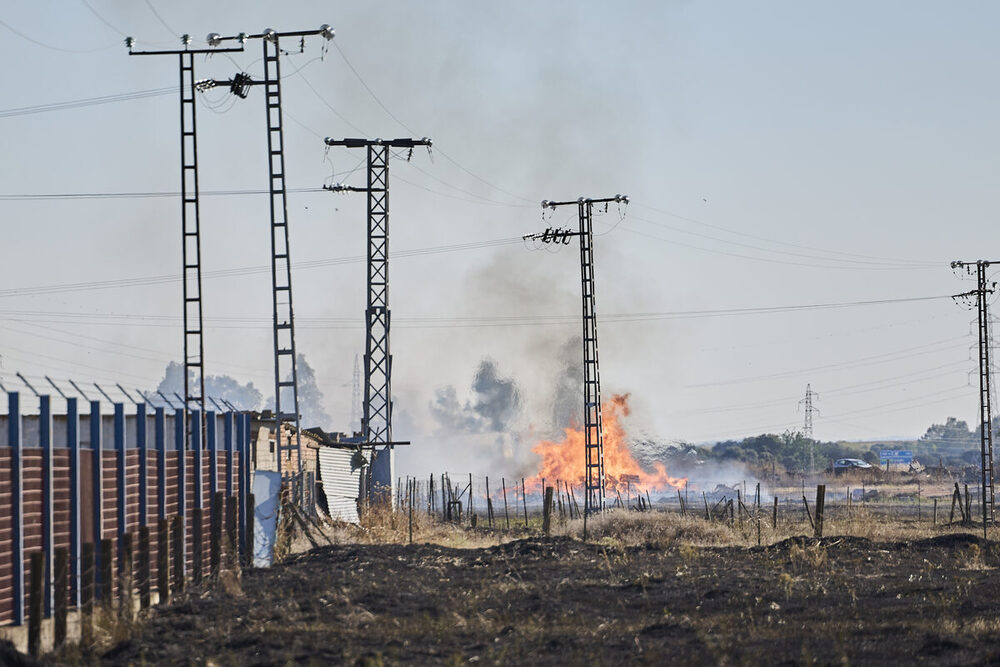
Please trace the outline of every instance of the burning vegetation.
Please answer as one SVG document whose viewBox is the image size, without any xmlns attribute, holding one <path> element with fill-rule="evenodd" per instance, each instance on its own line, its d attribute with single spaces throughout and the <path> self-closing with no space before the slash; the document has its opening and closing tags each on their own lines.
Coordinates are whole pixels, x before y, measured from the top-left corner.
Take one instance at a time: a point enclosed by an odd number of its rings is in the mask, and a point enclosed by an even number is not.
<svg viewBox="0 0 1000 667">
<path fill-rule="evenodd" d="M 664 463 L 654 462 L 652 471 L 644 470 L 635 459 L 628 446 L 623 420 L 631 413 L 628 403 L 629 394 L 617 394 L 602 403 L 603 442 L 606 488 L 608 492 L 625 492 L 627 487 L 653 492 L 681 488 L 687 479 L 672 477 L 668 474 Z M 564 429 L 565 438 L 559 442 L 541 441 L 531 450 L 541 457 L 536 478 L 567 481 L 571 484 L 582 484 L 585 476 L 585 465 L 583 453 L 585 448 L 585 433 L 582 426 L 572 425 Z"/>
</svg>

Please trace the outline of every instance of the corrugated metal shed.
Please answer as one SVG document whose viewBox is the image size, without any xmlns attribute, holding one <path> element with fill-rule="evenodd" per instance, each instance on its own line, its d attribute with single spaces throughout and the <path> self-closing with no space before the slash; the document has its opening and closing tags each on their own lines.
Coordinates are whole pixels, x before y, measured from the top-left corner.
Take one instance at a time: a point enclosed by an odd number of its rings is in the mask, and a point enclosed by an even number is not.
<svg viewBox="0 0 1000 667">
<path fill-rule="evenodd" d="M 352 470 L 351 462 L 356 449 L 324 447 L 319 448 L 320 481 L 325 494 L 331 519 L 359 524 L 358 508 L 357 504 L 361 478 L 361 468 Z"/>
</svg>

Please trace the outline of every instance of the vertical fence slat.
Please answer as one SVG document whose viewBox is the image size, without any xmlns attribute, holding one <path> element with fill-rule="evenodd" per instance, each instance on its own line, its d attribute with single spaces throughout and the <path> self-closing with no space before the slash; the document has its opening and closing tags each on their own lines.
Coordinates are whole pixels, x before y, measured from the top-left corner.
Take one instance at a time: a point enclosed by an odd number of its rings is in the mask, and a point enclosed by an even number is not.
<svg viewBox="0 0 1000 667">
<path fill-rule="evenodd" d="M 158 503 L 158 519 L 161 521 L 167 519 L 166 506 L 166 454 L 165 431 L 165 413 L 163 407 L 155 407 L 154 430 L 155 447 L 157 455 L 157 481 Z"/>
<path fill-rule="evenodd" d="M 205 418 L 206 422 L 206 429 L 207 446 L 209 454 L 209 494 L 210 506 L 214 509 L 215 498 L 218 490 L 218 467 L 216 426 L 217 428 L 216 414 L 212 411 L 208 411 Z"/>
<path fill-rule="evenodd" d="M 146 403 L 139 403 L 136 407 L 136 438 L 139 455 L 138 481 L 139 485 L 139 526 L 148 526 L 148 509 L 147 456 L 148 448 L 146 426 Z"/>
<path fill-rule="evenodd" d="M 203 445 L 202 438 L 203 431 L 202 424 L 203 413 L 199 410 L 195 410 L 190 413 L 191 421 L 191 435 L 194 464 L 194 507 L 198 509 L 203 509 L 203 453 L 202 449 Z"/>
<path fill-rule="evenodd" d="M 127 530 L 127 460 L 124 407 L 124 403 L 114 403 L 113 433 L 114 443 L 117 459 L 117 496 L 116 500 L 117 508 L 117 572 L 121 574 L 124 562 L 123 553 L 123 537 Z"/>
<path fill-rule="evenodd" d="M 43 613 L 46 618 L 51 617 L 52 612 L 53 592 L 52 588 L 53 578 L 52 572 L 54 560 L 53 543 L 54 524 L 53 493 L 53 459 L 51 396 L 45 395 L 39 397 L 40 402 L 39 427 L 39 444 L 42 451 L 42 481 L 43 487 L 42 510 L 42 534 L 44 558 L 44 570 Z"/>
<path fill-rule="evenodd" d="M 24 624 L 24 577 L 23 512 L 23 475 L 21 418 L 19 396 L 18 392 L 10 392 L 8 396 L 8 417 L 9 445 L 11 452 L 12 558 L 13 624 L 18 625 Z"/>
<path fill-rule="evenodd" d="M 93 539 L 95 545 L 101 540 L 103 533 L 103 483 L 101 414 L 99 401 L 91 401 L 89 422 L 90 438 L 93 459 L 92 470 L 92 491 L 93 503 L 92 507 Z M 99 549 L 95 549 L 95 594 L 102 589 L 101 572 L 103 571 L 102 556 Z"/>
<path fill-rule="evenodd" d="M 187 440 L 186 411 L 182 409 L 176 409 L 174 418 L 175 438 L 175 443 L 178 455 L 178 479 L 177 483 L 178 493 L 178 515 L 182 518 L 180 525 L 184 525 L 186 517 L 187 506 L 186 499 L 186 462 Z M 176 575 L 181 581 L 180 585 L 183 586 L 183 580 L 186 570 L 186 546 L 183 531 L 179 542 L 176 546 L 179 564 L 174 566 L 179 570 Z"/>
<path fill-rule="evenodd" d="M 224 421 L 224 433 L 226 456 L 226 476 L 225 495 L 228 499 L 233 493 L 233 428 L 233 413 L 230 411 L 225 414 Z"/>
<path fill-rule="evenodd" d="M 80 447 L 78 403 L 76 398 L 67 398 L 67 445 L 69 449 L 70 478 L 69 482 L 70 496 L 70 543 L 69 547 L 72 606 L 80 607 L 81 575 L 80 559 L 81 525 Z"/>
<path fill-rule="evenodd" d="M 247 486 L 245 472 L 247 467 L 246 444 L 249 438 L 249 430 L 248 425 L 249 415 L 241 414 L 237 416 L 237 440 L 236 445 L 238 460 L 238 509 L 239 515 L 238 526 L 239 553 L 245 556 L 252 547 L 246 543 L 245 527 L 246 521 L 246 504 Z"/>
</svg>

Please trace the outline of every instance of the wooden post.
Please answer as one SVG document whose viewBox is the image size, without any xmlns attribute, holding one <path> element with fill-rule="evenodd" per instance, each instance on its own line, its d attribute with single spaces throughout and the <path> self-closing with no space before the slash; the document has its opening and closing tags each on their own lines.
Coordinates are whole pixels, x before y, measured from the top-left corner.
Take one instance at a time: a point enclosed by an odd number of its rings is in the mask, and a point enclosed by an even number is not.
<svg viewBox="0 0 1000 667">
<path fill-rule="evenodd" d="M 69 551 L 65 548 L 59 548 L 55 550 L 54 585 L 54 641 L 53 648 L 58 648 L 65 642 L 67 635 L 69 576 Z"/>
<path fill-rule="evenodd" d="M 239 568 L 240 562 L 237 540 L 239 532 L 239 508 L 237 496 L 230 496 L 226 503 L 226 550 L 227 554 L 226 569 L 236 572 Z M 248 508 L 246 513 L 248 526 L 244 527 L 248 545 L 243 560 L 244 565 L 249 565 L 253 563 L 254 542 L 253 531 L 253 511 Z M 254 501 L 254 494 L 248 494 L 248 502 L 252 505 Z"/>
<path fill-rule="evenodd" d="M 972 500 L 969 496 L 969 486 L 967 483 L 965 486 L 965 518 L 966 522 L 971 523 L 972 521 Z"/>
<path fill-rule="evenodd" d="M 182 593 L 184 589 L 185 581 L 184 544 L 185 540 L 185 534 L 184 517 L 179 515 L 174 517 L 172 524 L 172 548 L 173 574 L 172 591 L 175 593 Z"/>
<path fill-rule="evenodd" d="M 707 502 L 707 495 L 703 490 L 703 498 L 705 506 L 705 516 L 706 520 L 711 521 L 711 516 L 708 503 Z"/>
<path fill-rule="evenodd" d="M 739 526 L 742 532 L 743 526 L 743 510 L 742 512 L 744 506 L 742 500 L 741 490 L 738 487 L 737 492 L 737 511 L 739 523 Z"/>
<path fill-rule="evenodd" d="M 435 500 L 434 477 L 433 472 L 429 476 L 429 486 L 427 507 L 428 515 L 433 516 L 435 509 Z"/>
<path fill-rule="evenodd" d="M 686 515 L 683 497 L 682 497 L 680 489 L 678 487 L 677 492 L 678 500 L 679 502 L 680 512 L 682 516 Z"/>
<path fill-rule="evenodd" d="M 546 536 L 550 535 L 551 517 L 554 488 L 550 486 L 545 488 L 545 493 L 543 507 L 543 531 Z"/>
<path fill-rule="evenodd" d="M 96 577 L 96 563 L 95 544 L 91 542 L 81 544 L 81 564 L 80 568 L 81 578 L 81 584 L 80 599 L 82 611 L 81 620 L 81 643 L 85 646 L 92 644 L 93 615 L 95 599 Z"/>
<path fill-rule="evenodd" d="M 526 504 L 526 489 L 525 480 L 522 476 L 522 502 L 524 513 L 524 524 L 526 529 L 528 526 L 528 514 Z"/>
<path fill-rule="evenodd" d="M 210 554 L 210 575 L 213 580 L 218 578 L 221 570 L 221 560 L 223 536 L 223 521 L 225 502 L 225 493 L 221 491 L 217 491 L 213 497 L 211 509 Z"/>
<path fill-rule="evenodd" d="M 28 647 L 30 655 L 35 658 L 39 657 L 41 645 L 41 629 L 43 614 L 43 603 L 44 593 L 43 584 L 45 564 L 45 556 L 44 551 L 35 551 L 30 554 L 29 589 L 28 638 Z"/>
<path fill-rule="evenodd" d="M 486 489 L 487 502 L 488 518 L 488 524 L 489 528 L 493 529 L 493 509 L 489 486 L 489 479 L 487 475 L 485 479 Z"/>
<path fill-rule="evenodd" d="M 148 525 L 140 525 L 139 530 L 138 571 L 138 586 L 140 609 L 149 608 L 151 600 L 150 592 L 151 588 L 150 545 L 150 531 Z"/>
<path fill-rule="evenodd" d="M 952 500 L 950 513 L 949 520 L 949 524 L 953 523 L 954 519 L 954 513 L 959 492 L 958 491 L 958 482 L 955 483 L 955 488 L 953 492 L 951 500 Z"/>
<path fill-rule="evenodd" d="M 196 585 L 201 583 L 204 568 L 203 557 L 204 553 L 203 546 L 203 508 L 197 506 L 191 509 L 193 562 L 192 565 L 192 582 Z M 200 494 L 200 483 L 196 486 Z"/>
<path fill-rule="evenodd" d="M 506 525 L 507 530 L 511 529 L 510 528 L 510 524 L 506 491 L 505 484 L 505 480 L 502 476 L 502 484 L 504 505 Z"/>
<path fill-rule="evenodd" d="M 938 499 L 935 497 L 933 500 L 933 524 L 936 525 L 936 521 L 937 509 Z"/>
<path fill-rule="evenodd" d="M 408 508 L 409 530 L 409 544 L 413 545 L 413 512 L 414 490 L 416 479 L 408 480 Z M 471 473 L 470 475 L 470 508 L 471 506 Z"/>
<path fill-rule="evenodd" d="M 113 555 L 113 543 L 111 539 L 102 539 L 100 542 L 100 575 L 100 598 L 102 605 L 110 610 L 112 607 L 113 577 L 113 569 L 112 565 Z"/>
<path fill-rule="evenodd" d="M 819 538 L 823 538 L 823 523 L 825 500 L 825 485 L 817 485 L 816 507 L 815 530 L 815 537 Z"/>
<path fill-rule="evenodd" d="M 920 482 L 918 479 L 917 487 L 918 485 L 917 496 L 918 523 L 922 520 L 921 509 L 921 489 Z"/>
<path fill-rule="evenodd" d="M 471 521 L 471 517 L 474 513 L 473 490 L 473 477 L 472 473 L 469 473 L 469 488 L 468 510 L 467 514 L 468 514 Z"/>
<path fill-rule="evenodd" d="M 803 495 L 802 497 L 806 514 L 810 524 L 811 528 L 815 531 L 815 524 L 811 515 L 806 497 Z"/>
<path fill-rule="evenodd" d="M 122 544 L 120 550 L 122 561 L 119 568 L 119 584 L 118 588 L 119 598 L 119 613 L 121 618 L 131 620 L 134 594 L 133 589 L 134 556 L 133 535 L 129 531 L 121 535 Z"/>
<path fill-rule="evenodd" d="M 772 525 L 772 529 L 776 530 L 777 526 L 778 508 L 779 501 L 777 496 L 774 496 L 773 502 Z"/>
<path fill-rule="evenodd" d="M 157 542 L 157 587 L 159 604 L 164 605 L 169 603 L 170 597 L 169 577 L 170 549 L 170 543 L 169 520 L 164 518 L 158 521 L 157 532 L 158 537 Z"/>
</svg>

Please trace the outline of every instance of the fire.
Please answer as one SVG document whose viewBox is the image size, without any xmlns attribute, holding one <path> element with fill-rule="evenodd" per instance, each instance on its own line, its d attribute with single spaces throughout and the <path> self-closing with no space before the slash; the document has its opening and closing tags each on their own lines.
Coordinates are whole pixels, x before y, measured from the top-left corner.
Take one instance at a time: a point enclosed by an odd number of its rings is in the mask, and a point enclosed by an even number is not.
<svg viewBox="0 0 1000 667">
<path fill-rule="evenodd" d="M 652 472 L 642 469 L 629 450 L 622 418 L 631 414 L 628 402 L 629 394 L 613 395 L 610 400 L 602 402 L 602 418 L 606 492 L 625 491 L 630 480 L 633 489 L 656 490 L 682 487 L 687 479 L 670 477 L 664 465 L 658 461 L 654 463 Z M 531 450 L 542 458 L 536 478 L 567 481 L 571 484 L 582 484 L 585 476 L 585 429 L 572 426 L 564 429 L 565 437 L 561 442 L 541 441 Z"/>
</svg>

